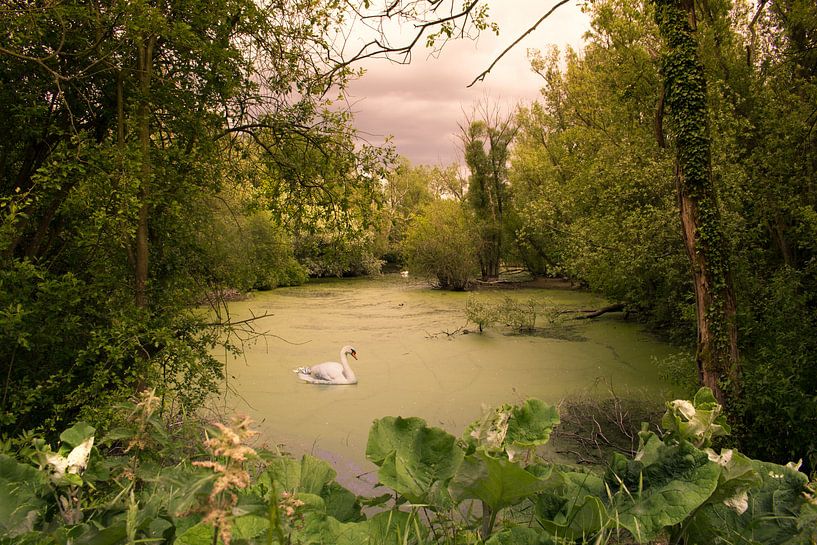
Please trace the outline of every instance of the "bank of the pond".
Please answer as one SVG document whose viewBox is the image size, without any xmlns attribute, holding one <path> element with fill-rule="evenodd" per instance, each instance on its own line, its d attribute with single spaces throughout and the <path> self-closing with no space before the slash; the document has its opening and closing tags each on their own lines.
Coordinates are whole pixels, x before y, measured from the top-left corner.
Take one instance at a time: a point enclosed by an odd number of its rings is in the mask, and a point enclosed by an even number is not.
<svg viewBox="0 0 817 545">
<path fill-rule="evenodd" d="M 483 290 L 473 293 L 455 293 L 429 289 L 424 283 L 391 274 L 380 278 L 320 280 L 301 286 L 253 294 L 249 300 L 229 303 L 232 318 L 238 320 L 255 315 L 272 314 L 256 326 L 273 334 L 245 347 L 244 357 L 226 362 L 230 389 L 226 402 L 230 410 L 248 414 L 258 423 L 266 444 L 297 454 L 308 451 L 333 462 L 344 484 L 355 487 L 355 477 L 373 470 L 365 459 L 366 438 L 373 419 L 389 415 L 417 416 L 458 436 L 466 425 L 481 415 L 482 407 L 536 397 L 554 404 L 571 395 L 605 395 L 611 385 L 621 395 L 633 392 L 671 399 L 670 388 L 660 380 L 654 361 L 676 350 L 650 336 L 636 325 L 611 314 L 588 322 L 571 320 L 556 327 L 540 329 L 533 335 L 513 335 L 501 328 L 488 329 L 484 334 L 448 335 L 466 325 L 465 306 L 469 296 L 493 303 L 507 297 L 541 306 L 567 309 L 598 308 L 607 302 L 583 291 L 543 289 Z M 360 382 L 353 386 L 321 386 L 303 383 L 291 372 L 293 368 L 339 358 L 338 349 L 347 343 L 356 346 L 359 360 L 352 362 Z"/>
</svg>

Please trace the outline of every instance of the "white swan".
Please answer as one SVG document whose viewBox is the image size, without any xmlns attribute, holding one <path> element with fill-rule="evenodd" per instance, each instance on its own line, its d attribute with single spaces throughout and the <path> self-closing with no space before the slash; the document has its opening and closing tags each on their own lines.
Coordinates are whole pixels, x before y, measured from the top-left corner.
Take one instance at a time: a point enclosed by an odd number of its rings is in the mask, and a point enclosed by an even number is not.
<svg viewBox="0 0 817 545">
<path fill-rule="evenodd" d="M 340 349 L 340 363 L 336 362 L 326 362 L 308 367 L 301 367 L 293 370 L 299 378 L 307 382 L 318 384 L 357 384 L 357 379 L 347 360 L 347 353 L 357 360 L 355 347 L 347 345 Z"/>
</svg>

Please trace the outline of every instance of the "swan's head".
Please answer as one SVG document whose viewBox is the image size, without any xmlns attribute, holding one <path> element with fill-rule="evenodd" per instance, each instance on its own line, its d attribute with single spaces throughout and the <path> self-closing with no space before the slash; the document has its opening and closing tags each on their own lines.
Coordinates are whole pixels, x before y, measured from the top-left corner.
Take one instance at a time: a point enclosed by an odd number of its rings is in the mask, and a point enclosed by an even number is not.
<svg viewBox="0 0 817 545">
<path fill-rule="evenodd" d="M 345 346 L 342 351 L 345 354 L 351 355 L 353 358 L 357 360 L 356 351 L 355 347 L 349 346 Z"/>
</svg>

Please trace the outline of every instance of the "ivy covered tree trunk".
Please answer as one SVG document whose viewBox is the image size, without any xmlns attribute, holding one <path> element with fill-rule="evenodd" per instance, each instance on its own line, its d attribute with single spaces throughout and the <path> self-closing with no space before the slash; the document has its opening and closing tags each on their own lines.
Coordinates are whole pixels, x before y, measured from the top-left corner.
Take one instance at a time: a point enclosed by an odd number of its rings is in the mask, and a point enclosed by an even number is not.
<svg viewBox="0 0 817 545">
<path fill-rule="evenodd" d="M 699 59 L 695 31 L 694 6 L 692 0 L 653 0 L 656 7 L 656 21 L 667 46 L 662 65 L 665 102 L 675 138 L 676 154 L 676 181 L 683 238 L 690 263 L 696 302 L 698 339 L 696 358 L 701 385 L 710 387 L 721 404 L 726 402 L 724 387 L 727 383 L 733 393 L 739 386 L 739 358 L 737 346 L 736 307 L 717 196 L 712 179 L 705 70 Z"/>
</svg>

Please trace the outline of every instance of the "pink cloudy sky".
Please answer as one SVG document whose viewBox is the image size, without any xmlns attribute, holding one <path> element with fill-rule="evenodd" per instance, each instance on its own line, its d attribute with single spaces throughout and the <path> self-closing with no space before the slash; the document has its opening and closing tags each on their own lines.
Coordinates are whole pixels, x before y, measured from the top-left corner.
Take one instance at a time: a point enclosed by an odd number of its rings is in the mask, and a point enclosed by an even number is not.
<svg viewBox="0 0 817 545">
<path fill-rule="evenodd" d="M 531 102 L 537 98 L 542 84 L 541 78 L 530 70 L 526 55 L 527 49 L 544 49 L 553 43 L 563 50 L 568 45 L 581 48 L 583 34 L 589 29 L 589 20 L 576 3 L 567 3 L 559 8 L 501 60 L 484 81 L 470 88 L 466 87 L 479 73 L 486 69 L 498 54 L 555 4 L 555 0 L 507 0 L 490 2 L 492 19 L 500 25 L 500 35 L 484 34 L 476 41 L 453 41 L 448 43 L 437 58 L 429 57 L 427 49 L 417 48 L 410 65 L 397 65 L 381 59 L 366 62 L 367 75 L 352 84 L 350 94 L 356 125 L 370 143 L 379 144 L 390 134 L 398 152 L 415 164 L 445 165 L 462 161 L 458 137 L 458 125 L 477 102 L 487 97 L 493 103 L 498 101 L 507 112 L 520 101 Z"/>
</svg>

